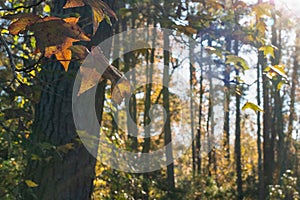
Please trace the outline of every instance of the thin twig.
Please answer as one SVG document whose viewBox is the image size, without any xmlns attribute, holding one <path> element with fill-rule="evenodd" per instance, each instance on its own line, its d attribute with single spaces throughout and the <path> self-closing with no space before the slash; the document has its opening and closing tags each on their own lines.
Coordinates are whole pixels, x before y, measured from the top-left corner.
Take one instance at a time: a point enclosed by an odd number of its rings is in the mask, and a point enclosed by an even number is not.
<svg viewBox="0 0 300 200">
<path fill-rule="evenodd" d="M 7 51 L 11 65 L 11 66 L 13 73 L 13 80 L 16 79 L 17 75 L 16 74 L 16 70 L 15 72 L 16 68 L 16 64 L 15 64 L 12 52 L 11 52 L 7 43 L 1 34 L 0 33 L 0 38 L 1 42 L 4 46 L 6 51 Z"/>
<path fill-rule="evenodd" d="M 13 8 L 6 8 L 0 9 L 0 11 L 14 11 L 18 9 L 29 9 L 33 7 L 35 7 L 39 5 L 46 0 L 40 0 L 40 1 L 34 4 L 27 6 L 20 6 Z"/>
</svg>

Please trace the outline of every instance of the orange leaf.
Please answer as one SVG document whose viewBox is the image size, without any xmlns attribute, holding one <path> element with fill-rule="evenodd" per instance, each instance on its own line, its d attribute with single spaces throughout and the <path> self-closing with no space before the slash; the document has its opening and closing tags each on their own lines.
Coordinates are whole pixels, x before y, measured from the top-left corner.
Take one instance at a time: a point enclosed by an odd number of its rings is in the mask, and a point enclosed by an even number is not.
<svg viewBox="0 0 300 200">
<path fill-rule="evenodd" d="M 57 60 L 60 60 L 60 62 L 63 66 L 66 72 L 68 70 L 68 66 L 72 57 L 72 51 L 68 48 L 71 47 L 73 45 L 72 43 L 77 41 L 79 41 L 71 38 L 65 38 L 65 40 L 62 44 L 54 46 L 46 47 L 45 50 L 45 57 L 51 58 L 49 57 L 54 54 L 56 55 Z"/>
<path fill-rule="evenodd" d="M 53 46 L 46 47 L 45 50 L 45 57 L 46 57 L 50 58 L 52 56 L 50 55 L 56 54 L 61 51 L 63 51 L 67 49 L 74 44 L 72 43 L 77 41 L 79 41 L 71 38 L 65 38 L 65 41 L 61 44 Z"/>
<path fill-rule="evenodd" d="M 85 35 L 83 31 L 76 23 L 78 22 L 79 18 L 72 17 L 64 19 L 62 19 L 55 17 L 46 17 L 41 19 L 36 23 L 30 26 L 29 29 L 35 33 L 37 48 L 45 52 L 45 56 L 49 58 L 52 54 L 56 54 L 63 50 L 67 49 L 71 46 L 73 42 L 81 40 L 89 41 L 90 39 Z"/>
<path fill-rule="evenodd" d="M 72 38 L 77 39 L 84 41 L 90 41 L 90 38 L 84 34 L 83 30 L 77 25 L 79 18 L 73 17 L 69 17 L 71 18 L 65 18 L 64 21 L 67 22 L 62 25 L 67 29 L 66 35 Z"/>
<path fill-rule="evenodd" d="M 62 8 L 68 8 L 79 7 L 84 6 L 84 2 L 81 0 L 67 0 L 67 1 L 64 7 Z"/>
<path fill-rule="evenodd" d="M 67 49 L 63 49 L 65 50 L 60 51 L 57 53 L 55 55 L 58 61 L 61 63 L 65 70 L 66 72 L 68 69 L 68 68 L 72 55 L 71 50 Z"/>
</svg>

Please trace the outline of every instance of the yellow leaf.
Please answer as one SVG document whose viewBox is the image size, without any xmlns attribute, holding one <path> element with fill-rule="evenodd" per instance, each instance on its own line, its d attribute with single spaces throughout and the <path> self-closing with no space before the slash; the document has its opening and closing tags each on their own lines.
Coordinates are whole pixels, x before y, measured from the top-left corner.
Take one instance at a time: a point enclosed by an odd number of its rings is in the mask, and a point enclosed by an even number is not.
<svg viewBox="0 0 300 200">
<path fill-rule="evenodd" d="M 277 86 L 277 90 L 280 90 L 285 83 L 284 81 L 280 81 Z"/>
<path fill-rule="evenodd" d="M 273 65 L 275 66 L 270 66 L 271 71 L 272 70 L 279 75 L 284 78 L 287 79 L 287 76 L 284 70 L 285 66 L 283 65 Z"/>
<path fill-rule="evenodd" d="M 44 12 L 49 13 L 51 12 L 51 10 L 50 6 L 46 4 L 43 9 Z"/>
<path fill-rule="evenodd" d="M 95 34 L 98 28 L 100 22 L 102 22 L 104 18 L 104 11 L 103 13 L 102 9 L 100 9 L 92 7 L 93 19 L 93 34 Z"/>
<path fill-rule="evenodd" d="M 38 184 L 36 183 L 31 180 L 25 180 L 26 185 L 29 187 L 38 187 Z"/>
<path fill-rule="evenodd" d="M 259 51 L 263 51 L 265 58 L 267 55 L 271 55 L 274 59 L 275 58 L 274 51 L 274 50 L 278 48 L 272 45 L 265 45 L 267 46 L 263 46 L 259 48 Z"/>
<path fill-rule="evenodd" d="M 92 9 L 93 17 L 93 34 L 95 34 L 98 28 L 100 22 L 104 19 L 106 15 L 113 17 L 117 20 L 117 17 L 114 11 L 104 2 L 100 0 L 83 0 L 85 4 L 90 5 Z"/>
<path fill-rule="evenodd" d="M 255 112 L 260 111 L 258 112 L 263 112 L 263 109 L 259 106 L 251 102 L 249 102 L 245 103 L 245 104 L 242 108 L 242 110 L 249 109 L 251 109 L 255 111 Z"/>
</svg>

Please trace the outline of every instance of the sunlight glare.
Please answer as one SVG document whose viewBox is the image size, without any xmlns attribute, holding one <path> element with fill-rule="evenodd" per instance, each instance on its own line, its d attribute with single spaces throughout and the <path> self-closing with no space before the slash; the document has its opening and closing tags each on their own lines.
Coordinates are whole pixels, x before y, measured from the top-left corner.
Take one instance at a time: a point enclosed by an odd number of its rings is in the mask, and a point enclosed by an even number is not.
<svg viewBox="0 0 300 200">
<path fill-rule="evenodd" d="M 292 14 L 298 17 L 300 17 L 300 1 L 298 0 L 273 0 L 275 1 L 275 5 L 279 8 L 281 8 L 286 11 L 291 13 L 288 14 Z"/>
</svg>

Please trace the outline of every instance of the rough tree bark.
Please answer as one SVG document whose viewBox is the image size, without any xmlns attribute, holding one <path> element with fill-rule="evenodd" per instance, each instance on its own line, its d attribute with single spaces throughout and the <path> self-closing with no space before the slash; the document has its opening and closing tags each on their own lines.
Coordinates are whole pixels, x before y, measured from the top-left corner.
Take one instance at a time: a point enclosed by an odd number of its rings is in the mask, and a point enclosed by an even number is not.
<svg viewBox="0 0 300 200">
<path fill-rule="evenodd" d="M 40 80 L 45 84 L 42 91 L 40 101 L 35 108 L 34 123 L 30 140 L 33 145 L 33 154 L 38 155 L 38 159 L 29 159 L 25 174 L 25 179 L 33 181 L 39 185 L 37 187 L 24 190 L 23 199 L 44 199 L 42 200 L 53 199 L 57 200 L 64 199 L 81 200 L 90 199 L 93 189 L 93 182 L 95 170 L 96 159 L 90 154 L 79 140 L 75 127 L 72 114 L 72 93 L 75 77 L 79 64 L 75 62 L 71 62 L 68 73 L 64 71 L 60 63 L 55 61 L 42 66 L 43 70 L 39 74 Z M 98 120 L 101 121 L 102 110 L 104 98 L 104 90 L 105 84 L 103 83 L 98 86 L 98 94 L 96 94 L 96 101 Z M 103 22 L 95 36 L 97 39 L 93 41 L 93 44 L 97 43 L 111 35 L 111 28 Z M 62 8 L 66 1 L 57 0 L 53 1 L 53 14 L 62 14 L 65 12 Z M 83 13 L 91 13 L 88 7 L 80 8 Z M 56 147 L 67 148 L 66 144 L 71 144 L 71 147 L 61 151 Z M 44 147 L 53 146 L 51 149 Z"/>
</svg>

